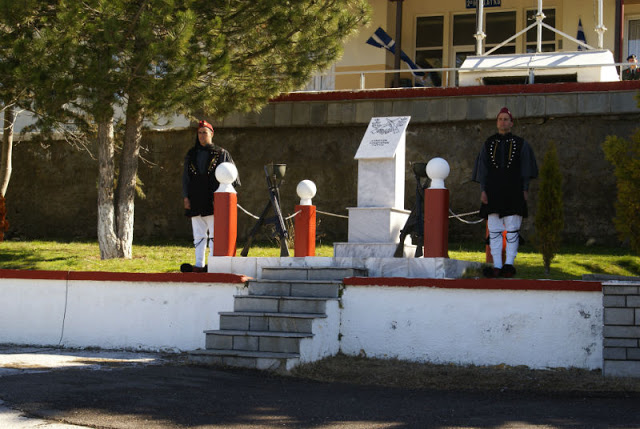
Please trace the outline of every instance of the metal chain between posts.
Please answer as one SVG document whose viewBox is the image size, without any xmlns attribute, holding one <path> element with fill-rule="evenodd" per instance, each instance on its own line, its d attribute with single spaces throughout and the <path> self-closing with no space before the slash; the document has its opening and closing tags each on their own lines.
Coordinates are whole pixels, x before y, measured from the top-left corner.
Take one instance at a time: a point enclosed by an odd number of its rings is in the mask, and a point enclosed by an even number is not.
<svg viewBox="0 0 640 429">
<path fill-rule="evenodd" d="M 340 215 L 326 212 L 318 210 L 315 211 L 318 213 L 327 215 L 341 218 L 348 219 L 348 216 Z M 254 218 L 255 219 L 259 219 L 259 217 L 251 213 L 245 209 L 239 204 L 237 204 L 237 207 L 243 211 L 243 212 L 249 216 Z M 300 213 L 302 211 L 298 211 L 288 217 L 287 217 L 283 220 L 288 220 L 292 218 L 293 218 Z"/>
<path fill-rule="evenodd" d="M 448 217 L 451 218 L 455 218 L 463 223 L 472 225 L 484 222 L 484 219 L 480 219 L 476 221 L 469 221 L 462 219 L 463 216 L 467 216 L 477 214 L 479 213 L 479 210 L 477 211 L 460 214 L 459 215 L 454 213 L 450 208 L 448 212 L 452 215 Z"/>
<path fill-rule="evenodd" d="M 321 211 L 320 210 L 316 210 L 317 213 L 323 214 L 340 218 L 343 218 L 348 219 L 348 216 L 335 214 Z"/>
<path fill-rule="evenodd" d="M 301 210 L 298 211 L 288 217 L 285 218 L 285 220 L 287 220 L 291 219 L 303 211 Z"/>
<path fill-rule="evenodd" d="M 237 204 L 237 207 L 241 209 L 244 213 L 255 219 L 259 219 L 259 217 L 251 213 L 245 209 L 239 204 Z"/>
<path fill-rule="evenodd" d="M 449 210 L 450 215 L 449 218 L 455 218 L 460 221 L 466 224 L 476 224 L 480 223 L 484 221 L 484 219 L 480 219 L 476 221 L 469 221 L 462 219 L 462 217 L 477 214 L 480 212 L 478 211 L 471 212 L 460 214 L 455 214 L 450 208 Z M 318 210 L 316 210 L 317 213 L 340 218 L 348 219 L 348 216 L 331 213 Z M 255 219 L 259 219 L 259 217 L 251 213 L 245 209 L 239 204 L 236 205 L 240 209 L 246 214 Z M 302 211 L 298 211 L 293 214 L 285 218 L 286 221 L 293 218 Z"/>
</svg>

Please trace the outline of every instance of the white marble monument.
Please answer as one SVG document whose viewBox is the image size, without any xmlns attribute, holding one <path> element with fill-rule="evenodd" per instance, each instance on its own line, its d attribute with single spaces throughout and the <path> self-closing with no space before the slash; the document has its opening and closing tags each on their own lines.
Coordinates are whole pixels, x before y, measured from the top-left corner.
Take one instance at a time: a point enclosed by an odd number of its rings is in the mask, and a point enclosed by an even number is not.
<svg viewBox="0 0 640 429">
<path fill-rule="evenodd" d="M 399 241 L 399 234 L 407 219 L 410 212 L 404 209 L 405 158 L 406 138 L 405 134 L 410 116 L 400 117 L 376 117 L 372 118 L 355 156 L 358 161 L 358 172 L 357 207 L 348 208 L 349 213 L 348 230 L 348 243 L 334 243 L 334 253 L 336 257 L 392 257 Z M 405 246 L 405 256 L 412 255 L 412 246 Z M 406 240 L 410 243 L 410 237 Z"/>
</svg>

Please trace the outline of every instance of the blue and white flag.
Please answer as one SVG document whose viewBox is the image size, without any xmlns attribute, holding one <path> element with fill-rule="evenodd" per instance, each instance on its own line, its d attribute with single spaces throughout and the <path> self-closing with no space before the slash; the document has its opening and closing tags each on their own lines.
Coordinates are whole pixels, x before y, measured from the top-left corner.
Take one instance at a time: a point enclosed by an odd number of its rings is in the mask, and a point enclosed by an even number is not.
<svg viewBox="0 0 640 429">
<path fill-rule="evenodd" d="M 379 48 L 385 48 L 390 52 L 395 55 L 395 42 L 380 26 L 374 33 L 367 41 L 366 43 Z M 420 69 L 402 50 L 400 54 L 402 60 L 413 70 Z M 424 77 L 424 72 L 419 72 L 412 71 L 413 76 Z"/>
<path fill-rule="evenodd" d="M 576 39 L 586 44 L 586 38 L 582 24 L 581 19 L 580 17 L 579 19 L 578 28 L 577 32 L 577 36 Z M 578 45 L 578 49 L 579 51 L 587 49 L 582 46 L 583 45 Z"/>
</svg>

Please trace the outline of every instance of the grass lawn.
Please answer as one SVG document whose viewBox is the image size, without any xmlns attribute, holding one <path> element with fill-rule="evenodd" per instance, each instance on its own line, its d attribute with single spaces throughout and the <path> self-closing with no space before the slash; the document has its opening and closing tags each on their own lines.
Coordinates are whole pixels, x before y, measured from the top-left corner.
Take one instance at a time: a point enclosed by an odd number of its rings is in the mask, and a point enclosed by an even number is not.
<svg viewBox="0 0 640 429">
<path fill-rule="evenodd" d="M 178 272 L 180 264 L 193 261 L 193 250 L 189 243 L 168 242 L 164 243 L 139 242 L 134 244 L 132 259 L 101 260 L 97 242 L 17 241 L 5 241 L 0 243 L 0 269 L 84 271 L 136 272 Z M 541 255 L 530 245 L 521 246 L 520 252 L 516 260 L 517 278 L 539 279 L 543 278 L 556 279 L 581 279 L 583 274 L 603 274 L 627 276 L 640 276 L 640 257 L 623 248 L 603 247 L 596 246 L 588 247 L 569 246 L 562 248 L 552 263 L 550 275 L 545 275 Z M 454 259 L 481 262 L 485 261 L 484 249 L 481 244 L 458 244 L 450 243 L 449 248 L 449 256 Z M 249 256 L 279 256 L 279 248 L 274 244 L 257 244 L 250 249 Z M 317 247 L 316 256 L 333 256 L 333 248 L 330 244 Z M 236 253 L 240 256 L 241 246 Z"/>
</svg>

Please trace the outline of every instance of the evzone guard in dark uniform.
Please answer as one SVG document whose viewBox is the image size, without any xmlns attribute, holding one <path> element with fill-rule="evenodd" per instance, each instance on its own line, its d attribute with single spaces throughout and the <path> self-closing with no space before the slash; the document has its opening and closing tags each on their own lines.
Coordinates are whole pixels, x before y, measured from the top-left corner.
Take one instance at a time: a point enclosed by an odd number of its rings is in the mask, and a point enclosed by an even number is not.
<svg viewBox="0 0 640 429">
<path fill-rule="evenodd" d="M 510 111 L 505 107 L 500 110 L 497 119 L 498 132 L 487 139 L 478 155 L 473 174 L 473 181 L 481 184 L 481 203 L 480 216 L 487 219 L 490 249 L 494 264 L 493 268 L 487 267 L 483 274 L 488 277 L 511 277 L 515 274 L 514 261 L 517 254 L 519 242 L 519 232 L 522 220 L 528 216 L 527 198 L 530 180 L 538 176 L 538 168 L 534 154 L 529 144 L 522 138 L 512 134 L 513 118 Z M 503 266 L 502 255 L 503 231 L 506 231 L 506 259 Z"/>
<path fill-rule="evenodd" d="M 211 257 L 213 253 L 213 235 L 214 193 L 220 184 L 215 176 L 215 170 L 220 163 L 233 161 L 229 152 L 222 148 L 213 144 L 214 129 L 211 124 L 203 120 L 199 122 L 195 145 L 188 152 L 185 157 L 182 181 L 182 190 L 184 202 L 185 215 L 191 218 L 195 249 L 195 266 L 191 267 L 190 264 L 183 264 L 181 271 L 206 272 L 205 259 L 206 248 L 208 243 Z M 239 177 L 232 185 L 240 186 Z"/>
</svg>

